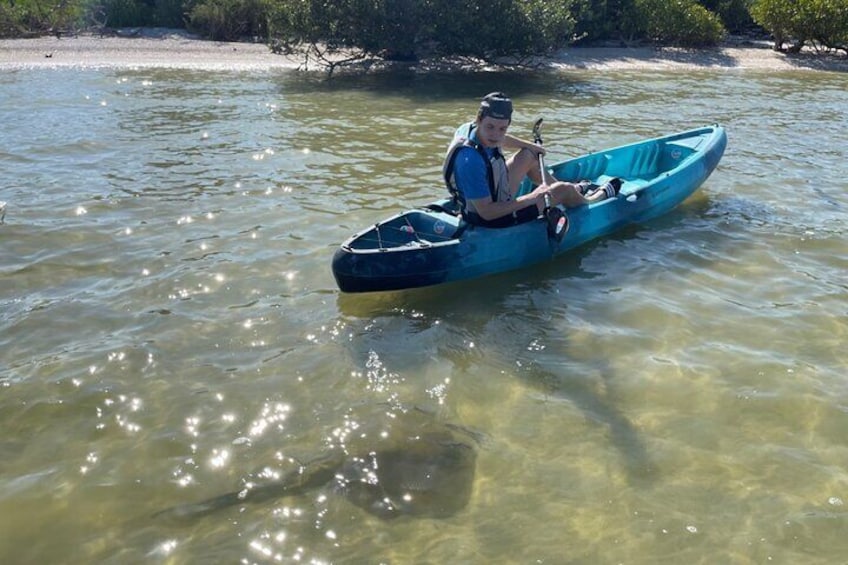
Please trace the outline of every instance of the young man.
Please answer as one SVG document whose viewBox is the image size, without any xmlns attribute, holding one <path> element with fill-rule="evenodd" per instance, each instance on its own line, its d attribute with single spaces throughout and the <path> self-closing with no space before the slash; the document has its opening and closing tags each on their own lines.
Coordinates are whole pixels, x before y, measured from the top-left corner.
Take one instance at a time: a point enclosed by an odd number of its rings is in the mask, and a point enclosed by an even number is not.
<svg viewBox="0 0 848 565">
<path fill-rule="evenodd" d="M 504 227 L 536 219 L 545 207 L 545 195 L 549 196 L 551 205 L 563 204 L 567 207 L 574 207 L 616 195 L 621 183 L 611 182 L 583 196 L 580 185 L 558 181 L 545 170 L 545 179 L 541 178 L 538 155 L 546 153 L 542 146 L 515 137 L 507 133 L 510 124 L 513 109 L 511 100 L 500 91 L 486 95 L 482 100 L 475 121 L 459 127 L 446 155 L 443 171 L 448 188 L 461 204 L 463 216 L 471 223 L 492 227 Z M 519 186 L 527 175 L 537 186 L 532 192 L 516 197 Z M 518 150 L 508 158 L 503 157 L 502 149 Z"/>
</svg>

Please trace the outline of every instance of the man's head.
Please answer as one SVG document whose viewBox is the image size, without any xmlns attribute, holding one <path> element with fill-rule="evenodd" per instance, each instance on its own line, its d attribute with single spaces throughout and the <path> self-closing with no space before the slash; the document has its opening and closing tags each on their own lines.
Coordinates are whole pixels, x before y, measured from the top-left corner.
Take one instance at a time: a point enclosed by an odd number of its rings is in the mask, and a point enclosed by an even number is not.
<svg viewBox="0 0 848 565">
<path fill-rule="evenodd" d="M 511 122 L 512 110 L 512 102 L 503 92 L 494 92 L 485 96 L 482 100 L 477 115 L 477 138 L 485 147 L 495 147 L 500 146 Z"/>
<path fill-rule="evenodd" d="M 485 96 L 481 102 L 477 117 L 479 121 L 486 117 L 490 117 L 501 120 L 506 120 L 510 123 L 513 109 L 512 102 L 503 92 L 494 92 Z"/>
</svg>

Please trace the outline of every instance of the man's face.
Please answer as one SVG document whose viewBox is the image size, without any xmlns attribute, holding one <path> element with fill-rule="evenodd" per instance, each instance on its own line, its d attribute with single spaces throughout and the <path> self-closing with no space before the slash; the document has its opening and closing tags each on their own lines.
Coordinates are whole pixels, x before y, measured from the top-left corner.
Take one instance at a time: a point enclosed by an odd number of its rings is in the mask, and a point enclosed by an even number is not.
<svg viewBox="0 0 848 565">
<path fill-rule="evenodd" d="M 478 129 L 477 136 L 481 144 L 486 147 L 496 147 L 501 145 L 507 132 L 510 122 L 508 119 L 498 119 L 487 116 L 482 119 L 478 125 Z"/>
</svg>

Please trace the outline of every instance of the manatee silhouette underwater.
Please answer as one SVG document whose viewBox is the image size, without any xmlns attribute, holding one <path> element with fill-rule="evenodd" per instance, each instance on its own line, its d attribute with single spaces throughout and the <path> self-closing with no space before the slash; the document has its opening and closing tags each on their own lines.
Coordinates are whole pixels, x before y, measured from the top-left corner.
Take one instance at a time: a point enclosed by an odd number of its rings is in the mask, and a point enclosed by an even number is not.
<svg viewBox="0 0 848 565">
<path fill-rule="evenodd" d="M 393 426 L 390 434 L 375 441 L 378 445 L 354 454 L 338 447 L 302 465 L 296 470 L 271 483 L 256 486 L 248 484 L 244 488 L 198 502 L 174 506 L 154 514 L 155 518 L 187 520 L 207 515 L 229 507 L 263 502 L 286 497 L 295 497 L 317 489 L 327 487 L 369 513 L 385 520 L 406 516 L 426 518 L 448 518 L 465 508 L 471 498 L 475 473 L 477 452 L 482 436 L 478 433 L 459 426 L 417 417 L 402 419 L 399 426 Z M 420 416 L 427 413 L 419 410 L 410 410 Z"/>
</svg>

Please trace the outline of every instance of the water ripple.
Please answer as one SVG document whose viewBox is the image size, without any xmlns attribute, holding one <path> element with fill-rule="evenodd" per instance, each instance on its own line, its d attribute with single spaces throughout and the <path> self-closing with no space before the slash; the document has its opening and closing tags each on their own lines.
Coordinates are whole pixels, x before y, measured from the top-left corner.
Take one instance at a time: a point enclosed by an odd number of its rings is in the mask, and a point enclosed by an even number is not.
<svg viewBox="0 0 848 565">
<path fill-rule="evenodd" d="M 312 75 L 195 72 L 175 70 L 20 70 L 1 79 L 0 199 L 9 203 L 0 232 L 0 427 L 0 512 L 20 517 L 5 532 L 16 543 L 0 545 L 0 561 L 287 560 L 416 562 L 423 554 L 433 561 L 633 561 L 634 554 L 673 561 L 834 561 L 845 553 L 836 533 L 842 525 L 846 408 L 846 197 L 840 149 L 848 143 L 842 122 L 848 89 L 843 76 L 824 73 L 626 73 L 374 75 L 327 81 Z M 479 95 L 504 88 L 517 99 L 513 133 L 526 136 L 535 117 L 544 116 L 550 159 L 715 121 L 727 126 L 731 143 L 721 164 L 699 193 L 665 217 L 584 246 L 566 258 L 522 272 L 412 292 L 353 297 L 338 294 L 328 265 L 335 246 L 354 231 L 406 207 L 441 197 L 440 162 L 455 125 L 471 118 Z M 326 489 L 204 519 L 184 529 L 149 520 L 155 511 L 287 474 L 335 445 L 368 449 L 412 405 L 454 424 L 485 431 L 472 501 L 451 520 L 377 522 Z M 38 532 L 50 521 L 50 544 Z M 502 517 L 521 515 L 524 527 Z"/>
</svg>

